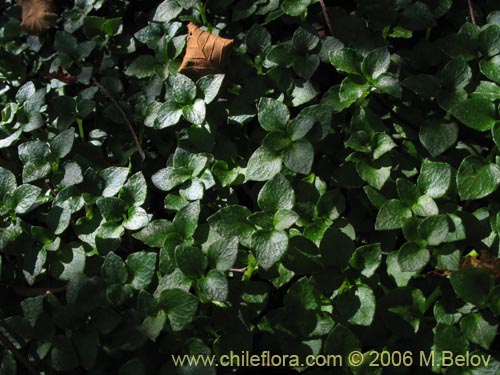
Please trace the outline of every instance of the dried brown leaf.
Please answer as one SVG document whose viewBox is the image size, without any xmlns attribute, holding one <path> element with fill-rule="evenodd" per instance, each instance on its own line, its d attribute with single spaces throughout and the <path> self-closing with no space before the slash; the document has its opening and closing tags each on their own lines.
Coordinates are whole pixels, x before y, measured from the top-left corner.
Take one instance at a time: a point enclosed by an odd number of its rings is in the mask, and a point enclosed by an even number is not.
<svg viewBox="0 0 500 375">
<path fill-rule="evenodd" d="M 22 6 L 22 21 L 21 25 L 29 34 L 36 35 L 40 35 L 46 32 L 55 25 L 58 16 L 55 11 L 53 0 L 17 0 L 17 3 Z"/>
<path fill-rule="evenodd" d="M 466 268 L 481 268 L 492 273 L 495 278 L 500 278 L 500 259 L 490 254 L 486 251 L 482 251 L 478 257 L 467 256 L 462 262 L 460 266 L 461 269 Z"/>
<path fill-rule="evenodd" d="M 77 78 L 69 73 L 64 73 L 61 68 L 56 72 L 44 72 L 40 73 L 40 75 L 43 79 L 48 80 L 55 79 L 60 81 L 64 83 L 70 84 L 76 82 Z"/>
<path fill-rule="evenodd" d="M 188 23 L 188 35 L 186 52 L 181 65 L 178 71 L 183 74 L 195 76 L 201 76 L 209 74 L 223 73 L 223 67 L 228 63 L 233 42 L 233 39 L 227 39 L 212 34 L 201 29 L 193 23 Z"/>
</svg>

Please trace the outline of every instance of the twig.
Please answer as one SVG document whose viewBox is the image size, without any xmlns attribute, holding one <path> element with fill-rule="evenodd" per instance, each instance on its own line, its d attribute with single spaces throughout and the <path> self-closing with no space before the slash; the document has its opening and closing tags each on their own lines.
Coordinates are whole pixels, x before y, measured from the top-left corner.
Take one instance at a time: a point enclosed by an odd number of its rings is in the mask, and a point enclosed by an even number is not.
<svg viewBox="0 0 500 375">
<path fill-rule="evenodd" d="M 321 7 L 329 30 L 332 36 L 334 36 L 333 28 L 327 9 L 324 0 L 320 0 Z"/>
<path fill-rule="evenodd" d="M 242 274 L 246 272 L 247 271 L 247 267 L 242 267 L 244 268 L 238 268 L 240 269 L 232 268 L 228 270 L 231 272 L 236 273 L 240 273 Z"/>
<path fill-rule="evenodd" d="M 30 374 L 35 375 L 39 375 L 39 372 L 33 367 L 31 365 L 27 359 L 22 353 L 22 352 L 18 350 L 6 336 L 0 331 L 0 343 L 15 356 L 20 363 L 27 369 Z M 2 327 L 4 326 L 3 322 L 1 323 Z"/>
<path fill-rule="evenodd" d="M 50 181 L 49 179 L 45 179 L 45 183 L 49 188 L 50 189 L 53 196 L 56 197 L 57 197 L 57 193 L 54 186 Z"/>
<path fill-rule="evenodd" d="M 471 19 L 472 24 L 476 25 L 476 19 L 475 21 L 474 11 L 471 0 L 467 0 L 468 4 L 469 11 Z"/>
<path fill-rule="evenodd" d="M 141 146 L 138 138 L 134 130 L 132 125 L 127 116 L 122 108 L 116 100 L 109 91 L 101 84 L 99 82 L 95 77 L 92 77 L 94 84 L 98 87 L 108 96 L 112 103 L 119 112 L 126 123 L 132 136 L 142 160 L 145 160 L 145 154 Z"/>
</svg>

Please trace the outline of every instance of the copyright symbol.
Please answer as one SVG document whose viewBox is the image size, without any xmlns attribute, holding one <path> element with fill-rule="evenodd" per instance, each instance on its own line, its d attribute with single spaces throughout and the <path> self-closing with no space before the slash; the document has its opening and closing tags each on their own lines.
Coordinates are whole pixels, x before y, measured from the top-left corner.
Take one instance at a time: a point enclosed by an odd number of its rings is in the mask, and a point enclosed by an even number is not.
<svg viewBox="0 0 500 375">
<path fill-rule="evenodd" d="M 363 362 L 364 358 L 363 354 L 359 351 L 352 351 L 348 356 L 348 362 L 350 366 L 354 366 L 355 367 L 360 366 Z"/>
</svg>

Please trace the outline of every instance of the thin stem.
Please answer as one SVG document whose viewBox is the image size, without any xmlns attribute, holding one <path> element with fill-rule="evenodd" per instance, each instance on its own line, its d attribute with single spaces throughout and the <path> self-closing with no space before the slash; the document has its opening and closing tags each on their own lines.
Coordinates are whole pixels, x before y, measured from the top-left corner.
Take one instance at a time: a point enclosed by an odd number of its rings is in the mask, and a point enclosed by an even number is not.
<svg viewBox="0 0 500 375">
<path fill-rule="evenodd" d="M 472 24 L 476 25 L 476 19 L 475 21 L 474 11 L 471 0 L 467 0 L 468 4 L 469 12 Z"/>
<path fill-rule="evenodd" d="M 234 268 L 229 269 L 229 271 L 235 273 L 239 273 L 243 274 L 247 271 L 247 267 L 242 267 L 244 268 L 238 268 L 240 269 Z"/>
<path fill-rule="evenodd" d="M 334 36 L 333 28 L 327 9 L 324 0 L 320 0 L 321 7 L 329 30 L 332 36 Z"/>
<path fill-rule="evenodd" d="M 137 149 L 143 161 L 145 160 L 145 154 L 141 146 L 138 138 L 130 121 L 122 108 L 116 100 L 109 91 L 109 90 L 100 84 L 95 77 L 92 77 L 94 84 L 102 90 L 111 101 L 112 103 L 119 112 L 126 123 L 132 136 L 135 143 Z"/>
<path fill-rule="evenodd" d="M 437 287 L 429 296 L 426 300 L 425 302 L 424 309 L 424 314 L 431 306 L 435 305 L 434 304 L 441 295 L 441 291 L 439 287 Z"/>
<path fill-rule="evenodd" d="M 40 373 L 33 367 L 32 367 L 28 360 L 12 343 L 0 330 L 0 343 L 15 356 L 18 361 L 27 369 L 29 373 L 34 375 L 38 375 Z M 2 321 L 1 323 L 2 327 L 4 327 L 4 323 Z"/>
</svg>

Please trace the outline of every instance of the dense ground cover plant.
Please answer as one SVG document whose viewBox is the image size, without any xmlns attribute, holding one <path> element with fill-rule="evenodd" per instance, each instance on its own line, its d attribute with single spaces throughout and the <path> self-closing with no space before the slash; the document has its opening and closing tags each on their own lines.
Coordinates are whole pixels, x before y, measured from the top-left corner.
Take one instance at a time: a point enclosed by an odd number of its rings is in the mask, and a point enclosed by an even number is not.
<svg viewBox="0 0 500 375">
<path fill-rule="evenodd" d="M 59 16 L 55 28 L 37 38 L 20 29 L 21 8 L 12 1 L 3 2 L 0 23 L 0 294 L 1 374 L 25 373 L 29 366 L 44 374 L 215 374 L 216 368 L 174 368 L 170 354 L 225 354 L 231 350 L 299 354 L 345 354 L 352 350 L 436 352 L 435 366 L 407 368 L 344 367 L 294 369 L 309 374 L 496 374 L 500 372 L 498 317 L 500 313 L 499 275 L 500 186 L 500 11 L 496 1 L 474 1 L 472 18 L 467 1 L 435 0 L 408 1 L 368 0 L 330 2 L 329 14 L 334 36 L 330 34 L 319 2 L 311 0 L 169 0 L 165 1 L 79 0 L 57 2 Z M 214 34 L 234 40 L 231 60 L 220 74 L 191 77 L 176 73 L 184 54 L 189 21 Z M 486 367 L 442 367 L 440 351 L 493 355 Z M 137 140 L 130 134 L 128 122 L 136 130 Z"/>
</svg>

